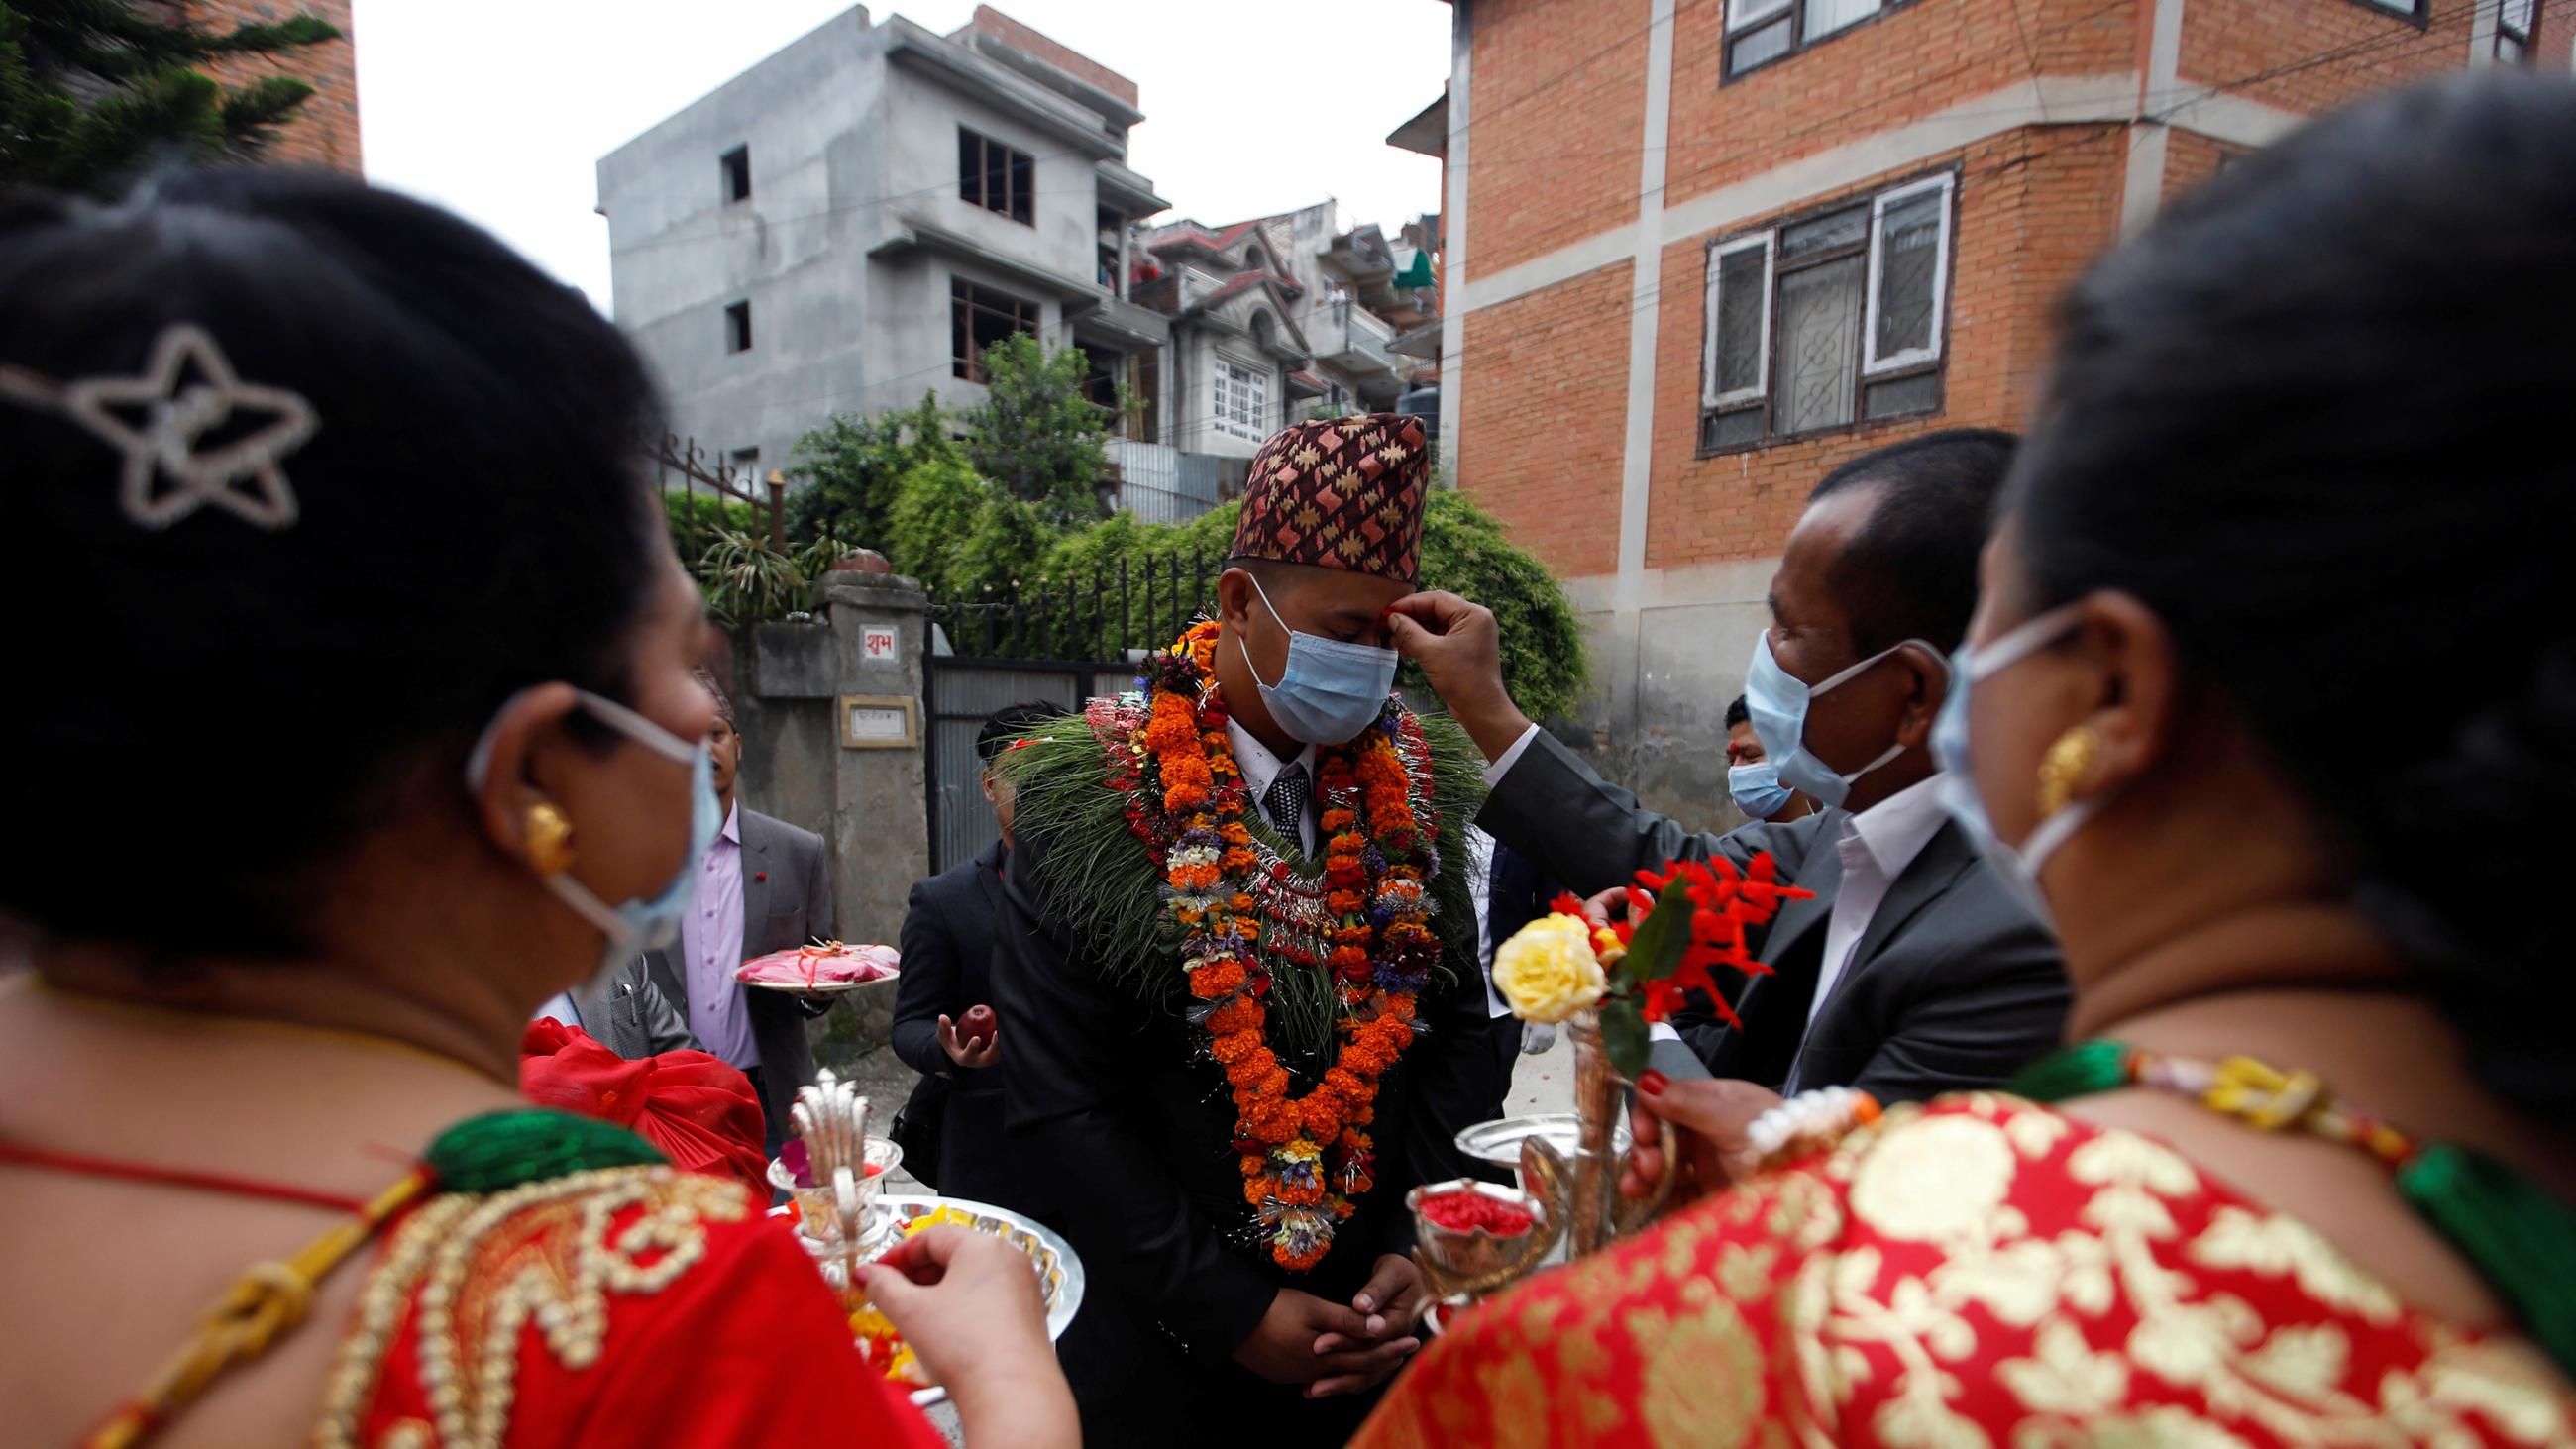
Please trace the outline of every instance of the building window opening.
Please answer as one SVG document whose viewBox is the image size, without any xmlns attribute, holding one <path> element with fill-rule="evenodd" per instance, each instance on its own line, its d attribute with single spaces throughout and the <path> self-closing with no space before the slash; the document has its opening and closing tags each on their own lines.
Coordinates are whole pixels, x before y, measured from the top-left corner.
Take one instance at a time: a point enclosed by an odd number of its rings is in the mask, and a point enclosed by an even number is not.
<svg viewBox="0 0 2576 1449">
<path fill-rule="evenodd" d="M 959 279 L 952 279 L 952 371 L 955 378 L 980 383 L 986 380 L 982 363 L 983 353 L 998 341 L 1017 334 L 1037 335 L 1039 327 L 1039 304 Z"/>
</svg>

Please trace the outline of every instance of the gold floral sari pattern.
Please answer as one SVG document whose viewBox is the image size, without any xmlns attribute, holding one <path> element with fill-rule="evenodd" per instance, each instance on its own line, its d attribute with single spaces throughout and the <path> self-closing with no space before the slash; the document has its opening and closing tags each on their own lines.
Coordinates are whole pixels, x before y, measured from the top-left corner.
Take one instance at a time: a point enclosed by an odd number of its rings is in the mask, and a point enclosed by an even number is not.
<svg viewBox="0 0 2576 1449">
<path fill-rule="evenodd" d="M 2137 1135 L 2091 1128 L 2016 1099 L 1981 1093 L 1898 1111 L 1822 1154 L 1714 1197 L 1642 1235 L 1468 1313 L 1418 1361 L 1355 1442 L 1376 1449 L 1435 1444 L 1704 1446 L 1886 1445 L 1896 1449 L 2063 1449 L 2067 1446 L 2432 1445 L 2442 1448 L 2576 1443 L 2576 1399 L 2535 1352 L 2418 1316 L 2305 1224 L 2248 1203 L 2168 1148 Z"/>
</svg>

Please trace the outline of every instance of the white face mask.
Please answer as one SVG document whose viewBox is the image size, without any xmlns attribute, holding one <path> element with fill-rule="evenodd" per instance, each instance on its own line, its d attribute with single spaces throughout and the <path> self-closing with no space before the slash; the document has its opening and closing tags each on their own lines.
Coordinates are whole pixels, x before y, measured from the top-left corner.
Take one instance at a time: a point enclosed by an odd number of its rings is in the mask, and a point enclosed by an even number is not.
<svg viewBox="0 0 2576 1449">
<path fill-rule="evenodd" d="M 675 877 L 651 899 L 632 898 L 612 908 L 566 871 L 545 878 L 543 884 L 565 904 L 601 930 L 605 941 L 590 984 L 618 969 L 637 954 L 671 944 L 695 890 L 701 864 L 725 821 L 712 783 L 710 745 L 703 737 L 693 747 L 646 717 L 613 700 L 585 691 L 576 691 L 583 709 L 654 753 L 691 771 L 691 812 L 683 858 Z M 470 754 L 465 773 L 468 792 L 479 792 L 488 773 L 493 727 L 489 724 Z M 519 696 L 513 695 L 496 714 L 494 725 Z"/>
<path fill-rule="evenodd" d="M 1968 732 L 1970 701 L 1975 683 L 2022 661 L 2071 632 L 2078 622 L 2077 605 L 2068 604 L 2031 618 L 1979 650 L 1962 645 L 1951 668 L 1954 685 L 1935 724 L 1930 747 L 1941 772 L 1941 800 L 1947 812 L 1975 842 L 2005 888 L 2044 923 L 2052 921 L 2038 875 L 2046 860 L 2101 808 L 2105 796 L 2072 801 L 2040 823 L 2018 847 L 2001 840 L 1995 832 L 1970 768 Z"/>
<path fill-rule="evenodd" d="M 1744 690 L 1748 714 L 1776 781 L 1828 807 L 1843 806 L 1852 783 L 1898 757 L 1906 747 L 1893 740 L 1881 753 L 1857 770 L 1839 772 L 1808 749 L 1802 737 L 1811 703 L 1908 646 L 1916 646 L 1937 661 L 1942 653 L 1926 641 L 1911 638 L 1870 655 L 1812 686 L 1789 674 L 1772 653 L 1767 629 L 1758 640 Z"/>
</svg>

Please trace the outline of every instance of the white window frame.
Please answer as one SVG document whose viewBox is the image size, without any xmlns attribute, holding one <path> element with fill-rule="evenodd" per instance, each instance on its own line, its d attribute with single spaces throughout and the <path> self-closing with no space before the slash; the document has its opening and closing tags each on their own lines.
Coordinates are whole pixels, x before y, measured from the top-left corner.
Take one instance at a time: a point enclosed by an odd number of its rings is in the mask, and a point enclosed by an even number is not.
<svg viewBox="0 0 2576 1449">
<path fill-rule="evenodd" d="M 1213 357 L 1211 398 L 1215 425 L 1220 432 L 1259 442 L 1264 436 L 1264 419 L 1267 412 L 1268 374 L 1259 368 L 1248 366 L 1222 354 Z M 1229 391 L 1242 398 L 1252 415 L 1248 423 L 1237 419 L 1229 406 Z"/>
<path fill-rule="evenodd" d="M 1727 30 L 1731 34 L 1772 18 L 1792 7 L 1799 0 L 1732 0 L 1728 0 Z"/>
<path fill-rule="evenodd" d="M 1954 175 L 1946 172 L 1923 181 L 1881 193 L 1873 199 L 1867 252 L 1866 295 L 1863 323 L 1863 353 L 1860 375 L 1864 378 L 1940 360 L 1943 346 L 1954 213 Z M 1939 193 L 1939 221 L 1934 262 L 1932 308 L 1927 345 L 1880 357 L 1876 352 L 1884 253 L 1883 236 L 1885 213 L 1892 207 L 1927 192 Z"/>
<path fill-rule="evenodd" d="M 1774 231 L 1761 231 L 1712 247 L 1708 255 L 1704 328 L 1703 406 L 1709 408 L 1760 400 L 1768 394 L 1771 328 L 1777 254 Z M 1720 334 L 1718 328 L 1721 302 L 1720 293 L 1723 258 L 1758 247 L 1763 253 L 1762 279 L 1760 284 L 1757 344 L 1757 378 L 1752 386 L 1724 393 L 1718 392 Z"/>
</svg>

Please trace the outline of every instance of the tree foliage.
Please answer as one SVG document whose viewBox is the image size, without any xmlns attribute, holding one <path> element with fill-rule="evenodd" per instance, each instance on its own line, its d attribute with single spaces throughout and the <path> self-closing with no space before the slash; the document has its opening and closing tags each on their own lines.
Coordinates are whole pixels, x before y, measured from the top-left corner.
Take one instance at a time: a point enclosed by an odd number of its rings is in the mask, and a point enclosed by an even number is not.
<svg viewBox="0 0 2576 1449">
<path fill-rule="evenodd" d="M 786 475 L 798 487 L 789 500 L 787 527 L 793 537 L 809 540 L 829 536 L 849 545 L 888 550 L 888 530 L 898 486 L 906 474 L 923 463 L 958 460 L 960 455 L 949 435 L 948 419 L 933 393 L 926 392 L 918 408 L 894 410 L 870 419 L 841 413 L 799 439 Z"/>
<path fill-rule="evenodd" d="M 288 76 L 267 76 L 228 88 L 200 68 L 238 57 L 277 56 L 341 38 L 338 30 L 310 14 L 216 31 L 133 0 L 0 0 L 0 190 L 22 185 L 106 195 L 122 187 L 140 169 L 165 152 L 193 162 L 255 158 L 314 91 L 310 83 Z"/>
<path fill-rule="evenodd" d="M 1111 471 L 1105 446 L 1111 417 L 1083 393 L 1089 361 L 1077 348 L 1048 349 L 1028 334 L 1014 334 L 993 344 L 981 355 L 986 397 L 959 416 L 965 432 L 960 446 L 976 471 L 1036 508 L 1056 527 L 1072 527 L 1098 520 L 1107 514 L 1099 494 Z"/>
</svg>

